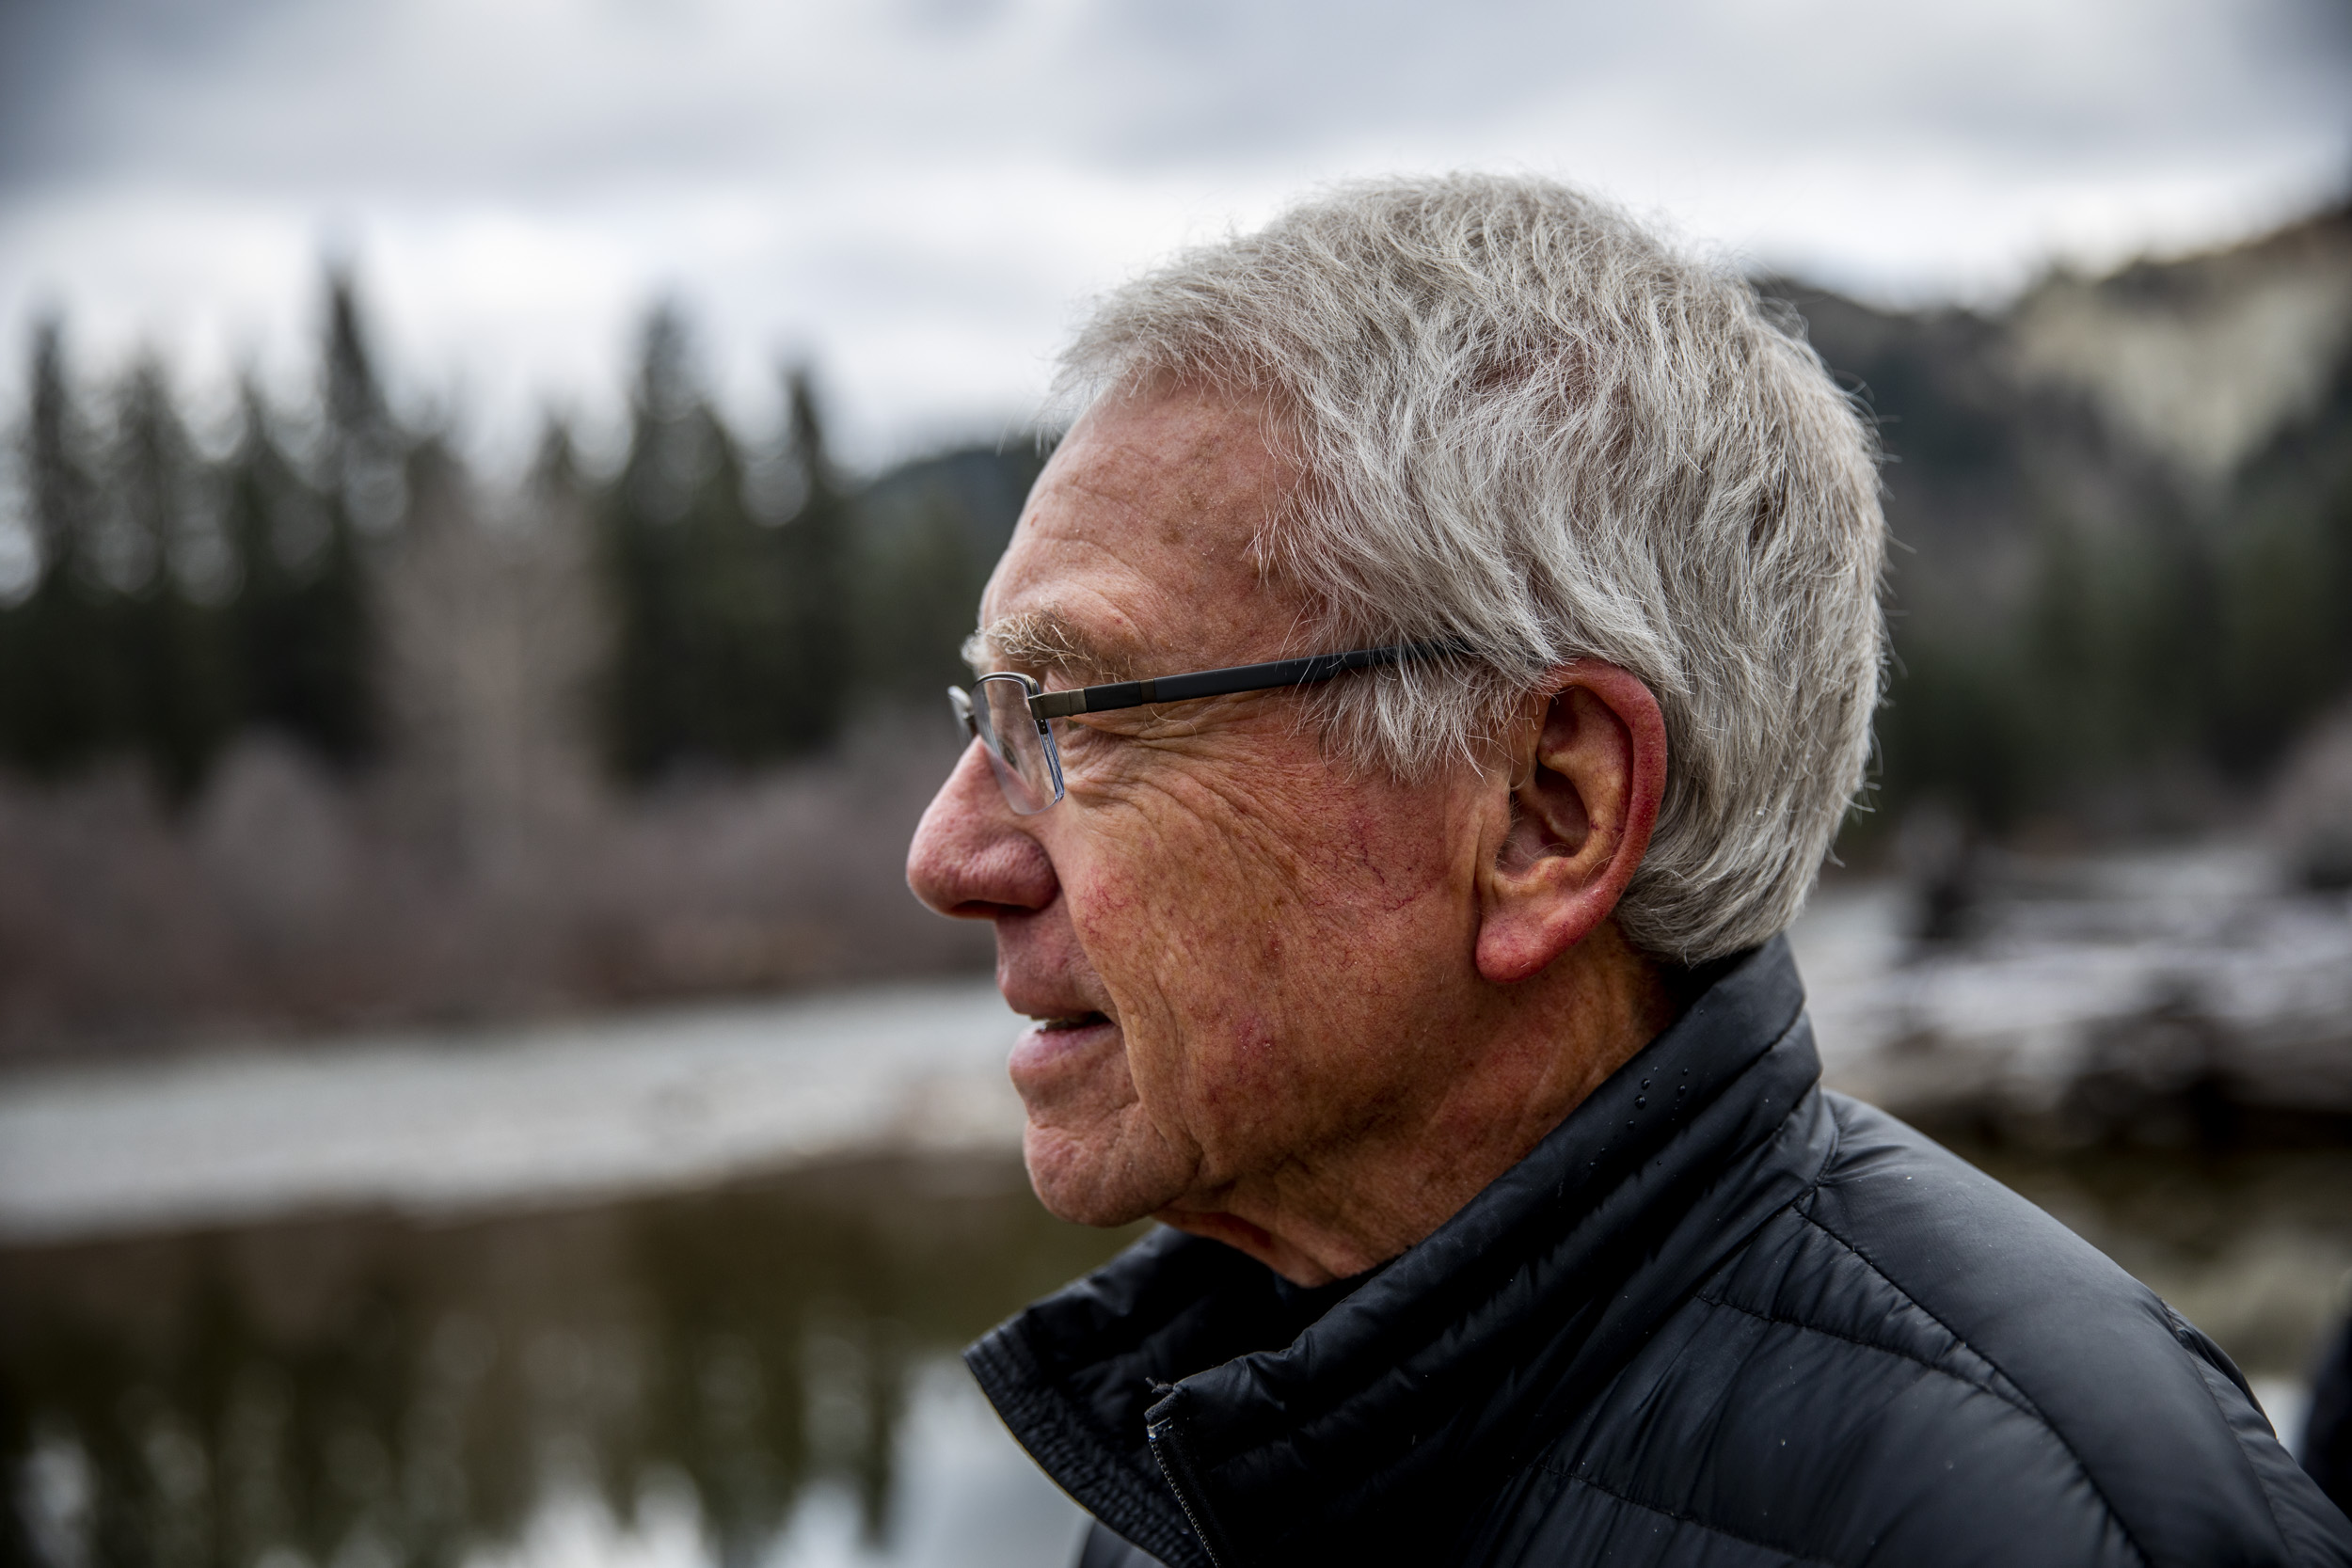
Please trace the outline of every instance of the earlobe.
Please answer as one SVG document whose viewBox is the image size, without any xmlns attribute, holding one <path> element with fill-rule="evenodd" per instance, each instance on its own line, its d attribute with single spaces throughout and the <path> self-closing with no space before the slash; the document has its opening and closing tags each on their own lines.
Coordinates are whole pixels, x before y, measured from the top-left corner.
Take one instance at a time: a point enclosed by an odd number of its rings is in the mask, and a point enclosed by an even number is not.
<svg viewBox="0 0 2352 1568">
<path fill-rule="evenodd" d="M 1653 694 L 1635 676 L 1614 666 L 1585 660 L 1553 672 L 1549 697 L 1529 719 L 1529 729 L 1514 761 L 1508 797 L 1508 823 L 1489 863 L 1480 869 L 1482 904 L 1476 959 L 1482 976 L 1501 984 L 1531 978 L 1582 941 L 1612 913 L 1645 852 L 1663 791 L 1665 751 L 1663 720 Z"/>
</svg>

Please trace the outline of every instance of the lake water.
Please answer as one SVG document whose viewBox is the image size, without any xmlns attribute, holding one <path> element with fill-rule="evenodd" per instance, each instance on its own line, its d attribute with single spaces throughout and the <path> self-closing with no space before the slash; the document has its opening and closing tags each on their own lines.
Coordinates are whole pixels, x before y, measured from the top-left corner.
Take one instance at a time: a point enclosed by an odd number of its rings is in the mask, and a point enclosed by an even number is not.
<svg viewBox="0 0 2352 1568">
<path fill-rule="evenodd" d="M 849 1163 L 723 1190 L 458 1222 L 374 1214 L 12 1248 L 0 1262 L 0 1356 L 20 1528 L 33 1561 L 105 1564 L 654 1564 L 1020 1563 L 1070 1560 L 1081 1521 L 1005 1434 L 954 1357 L 961 1345 L 1026 1301 L 1095 1264 L 1128 1239 L 1060 1225 L 1035 1205 L 1016 1162 L 999 1155 Z"/>
</svg>

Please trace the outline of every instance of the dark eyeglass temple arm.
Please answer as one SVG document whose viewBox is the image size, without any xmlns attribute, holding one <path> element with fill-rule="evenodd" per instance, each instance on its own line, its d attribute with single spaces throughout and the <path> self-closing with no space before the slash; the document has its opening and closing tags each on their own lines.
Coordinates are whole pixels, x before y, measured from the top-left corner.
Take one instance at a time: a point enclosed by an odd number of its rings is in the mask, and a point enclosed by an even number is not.
<svg viewBox="0 0 2352 1568">
<path fill-rule="evenodd" d="M 1455 656 L 1468 651 L 1460 642 L 1446 641 L 1370 648 L 1127 682 L 1111 683 L 1030 696 L 1030 713 L 1041 721 L 1085 712 L 1102 712 L 1248 691 L 1317 684 L 1354 671 L 1418 659 Z"/>
</svg>

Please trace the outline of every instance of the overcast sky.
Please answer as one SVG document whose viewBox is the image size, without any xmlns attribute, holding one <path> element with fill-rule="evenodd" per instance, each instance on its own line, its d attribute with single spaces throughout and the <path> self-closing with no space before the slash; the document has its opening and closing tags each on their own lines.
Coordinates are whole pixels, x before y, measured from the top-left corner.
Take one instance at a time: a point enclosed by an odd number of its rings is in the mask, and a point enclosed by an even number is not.
<svg viewBox="0 0 2352 1568">
<path fill-rule="evenodd" d="M 879 0 L 833 6 L 739 0 L 0 0 L 0 404 L 14 408 L 34 313 L 62 309 L 79 363 L 95 372 L 152 343 L 199 393 L 250 362 L 291 393 L 308 372 L 324 255 L 353 261 L 404 402 L 452 410 L 485 453 L 512 452 L 547 404 L 610 425 L 645 302 L 668 293 L 691 308 L 712 375 L 741 418 L 765 419 L 781 358 L 813 358 L 850 456 L 866 464 L 1018 425 L 1036 406 L 1054 350 L 1089 295 L 1179 244 L 1260 220 L 1301 187 L 1352 174 L 1469 166 L 1547 171 L 1593 186 L 1751 263 L 1801 272 L 1883 301 L 1995 300 L 2056 259 L 2089 267 L 2223 241 L 2302 212 L 2352 187 L 2352 7 L 2340 0 L 1705 0 L 1641 6 L 1379 0 Z"/>
</svg>

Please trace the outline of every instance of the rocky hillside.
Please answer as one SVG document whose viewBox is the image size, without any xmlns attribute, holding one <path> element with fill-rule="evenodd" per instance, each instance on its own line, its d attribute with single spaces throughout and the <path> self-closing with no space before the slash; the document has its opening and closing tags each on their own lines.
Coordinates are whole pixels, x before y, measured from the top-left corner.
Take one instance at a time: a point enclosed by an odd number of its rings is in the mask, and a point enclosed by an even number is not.
<svg viewBox="0 0 2352 1568">
<path fill-rule="evenodd" d="M 2340 208 L 2223 252 L 2134 265 L 2105 278 L 2053 275 L 1998 312 L 1889 313 L 1781 279 L 1768 286 L 1804 316 L 1813 343 L 1879 420 L 1898 554 L 1891 581 L 1900 667 L 1882 730 L 1887 816 L 1930 800 L 1982 829 L 2110 833 L 2206 825 L 2244 804 L 2322 713 L 2352 690 L 2352 208 Z"/>
</svg>

